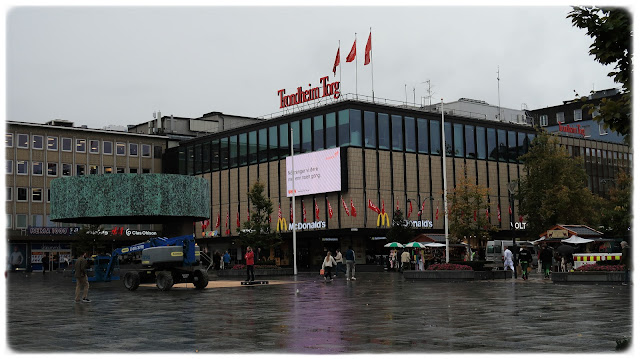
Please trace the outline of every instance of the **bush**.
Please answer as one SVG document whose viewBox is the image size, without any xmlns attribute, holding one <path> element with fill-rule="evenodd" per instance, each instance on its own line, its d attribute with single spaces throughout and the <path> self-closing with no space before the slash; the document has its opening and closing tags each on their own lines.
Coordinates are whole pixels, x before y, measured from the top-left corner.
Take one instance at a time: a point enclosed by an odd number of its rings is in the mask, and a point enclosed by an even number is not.
<svg viewBox="0 0 640 359">
<path fill-rule="evenodd" d="M 485 267 L 485 264 L 489 262 L 486 261 L 451 261 L 448 263 L 453 264 L 469 266 L 475 271 L 480 271 L 491 270 L 491 268 L 489 267 Z"/>
<path fill-rule="evenodd" d="M 590 264 L 586 264 L 574 270 L 583 272 L 590 271 L 624 271 L 625 267 L 624 265 L 608 265 Z"/>
<path fill-rule="evenodd" d="M 429 266 L 428 266 L 427 270 L 473 270 L 471 266 L 465 265 L 455 264 L 449 263 L 446 263 L 442 264 L 433 264 Z"/>
</svg>

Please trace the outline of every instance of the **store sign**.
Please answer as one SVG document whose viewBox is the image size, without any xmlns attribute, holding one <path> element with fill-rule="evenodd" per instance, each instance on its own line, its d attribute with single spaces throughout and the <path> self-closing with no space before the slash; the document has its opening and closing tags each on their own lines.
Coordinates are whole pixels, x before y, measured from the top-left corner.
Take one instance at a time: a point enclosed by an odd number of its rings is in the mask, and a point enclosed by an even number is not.
<svg viewBox="0 0 640 359">
<path fill-rule="evenodd" d="M 338 240 L 338 238 L 322 238 L 322 241 L 325 242 L 337 242 Z"/>
<path fill-rule="evenodd" d="M 280 108 L 283 108 L 304 103 L 306 102 L 315 100 L 332 95 L 336 99 L 340 97 L 340 82 L 337 81 L 332 83 L 328 83 L 329 77 L 325 75 L 325 77 L 320 78 L 321 87 L 315 87 L 311 88 L 311 84 L 308 85 L 310 89 L 302 90 L 302 86 L 298 87 L 296 93 L 287 95 L 285 89 L 278 90 L 277 94 L 280 96 Z"/>
<path fill-rule="evenodd" d="M 202 237 L 205 238 L 211 238 L 220 236 L 218 231 L 204 231 L 206 232 L 202 232 Z"/>
<path fill-rule="evenodd" d="M 70 235 L 78 233 L 80 228 L 78 227 L 29 227 L 28 230 L 29 235 Z"/>
<path fill-rule="evenodd" d="M 405 226 L 409 227 L 410 226 L 414 228 L 433 228 L 433 222 L 429 220 L 415 221 L 413 221 L 405 220 Z"/>
<path fill-rule="evenodd" d="M 584 137 L 585 135 L 585 131 L 584 127 L 581 127 L 581 125 L 577 125 L 577 127 L 575 127 L 568 125 L 559 125 L 559 132 L 563 132 L 581 135 Z"/>
<path fill-rule="evenodd" d="M 305 223 L 303 222 L 294 224 L 290 223 L 287 226 L 286 219 L 282 218 L 278 220 L 276 228 L 277 231 L 293 231 L 295 226 L 296 231 L 306 230 L 313 229 L 326 229 L 326 222 L 320 221 Z"/>
<path fill-rule="evenodd" d="M 560 230 L 548 230 L 547 233 L 547 238 L 554 239 L 558 239 L 567 238 L 569 237 L 568 230 L 564 229 Z"/>
<path fill-rule="evenodd" d="M 516 222 L 514 227 L 514 223 L 513 222 L 509 222 L 511 223 L 511 228 L 515 228 L 517 230 L 525 230 L 526 228 L 527 222 Z"/>
<path fill-rule="evenodd" d="M 114 227 L 111 231 L 105 230 L 88 231 L 87 234 L 95 235 L 99 235 L 128 236 L 158 236 L 158 231 L 142 230 L 134 230 L 127 228 L 126 231 L 124 227 Z"/>
</svg>

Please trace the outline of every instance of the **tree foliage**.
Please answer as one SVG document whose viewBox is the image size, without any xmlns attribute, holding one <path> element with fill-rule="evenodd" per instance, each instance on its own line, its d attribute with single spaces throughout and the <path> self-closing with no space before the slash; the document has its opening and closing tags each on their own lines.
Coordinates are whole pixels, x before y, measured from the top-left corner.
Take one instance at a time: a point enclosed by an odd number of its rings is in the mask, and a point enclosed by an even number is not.
<svg viewBox="0 0 640 359">
<path fill-rule="evenodd" d="M 397 209 L 393 212 L 392 225 L 391 229 L 387 232 L 386 237 L 389 242 L 398 242 L 404 244 L 409 243 L 413 237 L 414 239 L 414 232 L 407 220 L 406 222 L 404 215 L 402 211 Z"/>
<path fill-rule="evenodd" d="M 486 212 L 489 206 L 487 200 L 489 193 L 489 188 L 477 185 L 474 180 L 467 175 L 467 170 L 465 166 L 463 177 L 461 176 L 452 192 L 448 193 L 447 197 L 448 203 L 448 209 L 450 209 L 449 224 L 450 235 L 459 241 L 465 238 L 472 238 L 474 237 L 483 242 L 489 236 L 489 232 L 495 230 L 495 226 L 491 225 L 486 217 Z"/>
<path fill-rule="evenodd" d="M 631 214 L 632 202 L 632 180 L 630 175 L 621 170 L 618 174 L 615 185 L 610 188 L 608 192 L 608 200 L 604 202 L 602 213 L 602 222 L 606 232 L 610 235 L 617 237 L 623 237 L 629 234 L 632 218 Z"/>
<path fill-rule="evenodd" d="M 516 196 L 520 204 L 520 213 L 527 217 L 529 234 L 534 238 L 555 224 L 584 224 L 593 226 L 597 225 L 597 219 L 598 197 L 594 196 L 586 186 L 587 176 L 579 158 L 572 158 L 560 145 L 556 135 L 552 135 L 544 131 L 539 131 L 536 137 L 532 142 L 530 150 L 520 158 L 524 161 L 524 170 L 527 175 L 520 180 L 519 187 Z"/>
<path fill-rule="evenodd" d="M 250 246 L 254 248 L 271 248 L 281 243 L 281 237 L 275 231 L 271 231 L 269 217 L 273 211 L 273 205 L 270 199 L 264 195 L 264 184 L 257 182 L 252 185 L 248 194 L 251 205 L 250 216 L 250 220 L 243 222 L 242 229 L 238 228 L 239 237 L 243 246 Z"/>
<path fill-rule="evenodd" d="M 622 95 L 618 98 L 602 98 L 599 105 L 587 104 L 585 106 L 596 122 L 603 123 L 605 128 L 613 130 L 625 136 L 625 140 L 629 143 L 631 131 L 631 97 L 632 55 L 631 47 L 632 39 L 632 23 L 631 14 L 624 8 L 603 8 L 580 6 L 575 8 L 566 16 L 572 20 L 573 26 L 587 30 L 587 35 L 594 39 L 590 47 L 589 54 L 593 55 L 598 63 L 605 65 L 615 64 L 614 70 L 607 74 L 617 83 L 622 84 Z M 582 97 L 581 101 L 586 101 L 587 97 Z"/>
</svg>

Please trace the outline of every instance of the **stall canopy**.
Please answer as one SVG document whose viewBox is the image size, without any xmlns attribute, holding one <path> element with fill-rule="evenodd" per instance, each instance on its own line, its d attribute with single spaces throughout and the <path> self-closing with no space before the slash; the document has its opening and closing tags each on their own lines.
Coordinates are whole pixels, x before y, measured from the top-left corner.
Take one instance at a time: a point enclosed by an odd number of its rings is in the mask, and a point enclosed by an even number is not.
<svg viewBox="0 0 640 359">
<path fill-rule="evenodd" d="M 592 239 L 587 239 L 574 235 L 573 234 L 570 238 L 561 240 L 561 242 L 565 243 L 574 244 L 581 244 L 593 242 L 595 241 Z"/>
</svg>

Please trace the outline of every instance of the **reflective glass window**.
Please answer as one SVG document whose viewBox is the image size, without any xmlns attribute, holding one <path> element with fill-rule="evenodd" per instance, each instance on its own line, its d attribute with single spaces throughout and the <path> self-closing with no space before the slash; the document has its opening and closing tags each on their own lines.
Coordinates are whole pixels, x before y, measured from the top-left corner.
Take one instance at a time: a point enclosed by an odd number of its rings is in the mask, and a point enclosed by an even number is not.
<svg viewBox="0 0 640 359">
<path fill-rule="evenodd" d="M 188 148 L 187 146 L 187 164 L 186 162 L 187 168 L 187 175 L 192 175 L 194 172 L 194 148 L 193 146 L 189 146 Z M 77 176 L 78 174 L 78 169 L 76 172 Z"/>
<path fill-rule="evenodd" d="M 417 118 L 417 128 L 418 134 L 417 139 L 418 151 L 419 153 L 428 154 L 429 149 L 428 132 L 428 123 L 426 119 Z"/>
<path fill-rule="evenodd" d="M 259 162 L 263 162 L 267 161 L 268 157 L 267 156 L 267 128 L 263 128 L 258 131 L 258 160 Z"/>
<path fill-rule="evenodd" d="M 376 128 L 375 113 L 368 111 L 364 111 L 364 146 L 367 148 L 376 148 Z"/>
<path fill-rule="evenodd" d="M 311 121 L 310 117 L 302 120 L 302 152 L 308 152 L 312 151 L 312 132 Z"/>
<path fill-rule="evenodd" d="M 292 121 L 290 124 L 291 128 L 293 132 L 293 139 L 292 143 L 294 152 L 294 154 L 299 154 L 301 149 L 300 144 L 300 121 Z"/>
<path fill-rule="evenodd" d="M 315 116 L 313 119 L 313 145 L 314 151 L 324 149 L 324 123 L 323 116 Z"/>
<path fill-rule="evenodd" d="M 349 110 L 350 134 L 351 138 L 350 139 L 350 145 L 359 147 L 362 146 L 362 125 L 361 110 Z"/>
<path fill-rule="evenodd" d="M 518 131 L 517 136 L 517 159 L 524 154 L 524 148 L 525 144 L 526 134 Z M 519 159 L 518 160 L 518 162 L 522 163 L 523 161 Z"/>
<path fill-rule="evenodd" d="M 237 135 L 234 135 L 229 137 L 229 168 L 232 168 L 237 167 L 238 163 L 238 142 Z"/>
<path fill-rule="evenodd" d="M 202 145 L 202 169 L 204 173 L 206 173 L 210 172 L 210 143 L 206 143 Z"/>
<path fill-rule="evenodd" d="M 248 151 L 250 151 L 251 144 L 248 141 L 248 137 L 247 133 L 242 133 L 238 135 L 239 151 L 239 165 L 243 166 L 247 164 L 248 162 Z"/>
<path fill-rule="evenodd" d="M 441 130 L 440 121 L 436 120 L 430 120 L 430 153 L 434 155 L 441 155 Z"/>
<path fill-rule="evenodd" d="M 279 157 L 282 158 L 286 157 L 289 152 L 290 152 L 289 145 L 289 140 L 290 136 L 289 127 L 287 123 L 279 125 L 279 140 L 280 146 Z"/>
<path fill-rule="evenodd" d="M 491 160 L 497 160 L 498 158 L 498 152 L 496 142 L 496 133 L 494 128 L 487 128 L 487 148 L 488 158 Z"/>
<path fill-rule="evenodd" d="M 211 145 L 212 171 L 218 171 L 220 168 L 220 151 L 219 144 L 220 146 L 220 141 L 221 140 L 218 139 L 211 141 Z"/>
<path fill-rule="evenodd" d="M 498 140 L 498 147 L 499 161 L 503 161 L 506 162 L 508 157 L 507 136 L 506 131 L 504 130 L 499 129 L 497 130 Z"/>
<path fill-rule="evenodd" d="M 349 110 L 343 110 L 338 112 L 338 140 L 339 146 L 348 146 L 350 142 L 349 131 Z"/>
<path fill-rule="evenodd" d="M 477 158 L 480 159 L 486 159 L 486 149 L 485 132 L 485 128 L 483 127 L 477 126 L 476 129 L 476 144 Z"/>
<path fill-rule="evenodd" d="M 331 148 L 336 147 L 336 139 L 337 139 L 336 135 L 337 131 L 336 124 L 336 116 L 334 112 L 326 114 L 326 148 Z"/>
<path fill-rule="evenodd" d="M 257 163 L 257 157 L 258 145 L 257 132 L 255 131 L 250 131 L 248 135 L 248 163 L 253 164 Z"/>
<path fill-rule="evenodd" d="M 227 137 L 220 139 L 220 151 L 221 165 L 221 169 L 227 169 L 229 166 L 229 142 L 228 137 Z"/>
<path fill-rule="evenodd" d="M 392 127 L 391 131 L 392 147 L 393 150 L 403 150 L 403 140 L 402 121 L 402 117 L 397 115 L 391 115 L 391 123 Z"/>
<path fill-rule="evenodd" d="M 390 141 L 389 118 L 389 114 L 378 113 L 378 145 L 380 149 L 384 149 L 386 150 L 390 149 Z"/>
<path fill-rule="evenodd" d="M 405 133 L 405 150 L 408 152 L 416 152 L 416 136 L 415 119 L 412 117 L 404 117 Z"/>
<path fill-rule="evenodd" d="M 278 158 L 278 131 L 277 126 L 271 126 L 269 129 L 269 159 L 272 160 L 277 160 Z"/>
<path fill-rule="evenodd" d="M 516 162 L 517 160 L 517 152 L 518 154 L 517 145 L 517 136 L 515 131 L 508 131 L 508 156 L 509 162 Z"/>
<path fill-rule="evenodd" d="M 445 122 L 444 131 L 445 129 L 445 146 L 446 156 L 453 156 L 453 139 L 452 126 L 450 122 Z"/>
<path fill-rule="evenodd" d="M 465 158 L 476 158 L 475 142 L 476 138 L 475 130 L 475 126 L 471 125 L 464 125 L 465 135 Z"/>
<path fill-rule="evenodd" d="M 195 174 L 199 174 L 202 173 L 202 145 L 200 144 L 196 144 L 195 147 L 195 151 L 194 156 L 195 154 L 194 162 L 195 170 Z"/>
<path fill-rule="evenodd" d="M 455 125 L 454 123 L 454 153 L 456 157 L 463 157 L 464 155 L 463 129 L 463 125 L 461 124 L 456 123 Z"/>
</svg>

